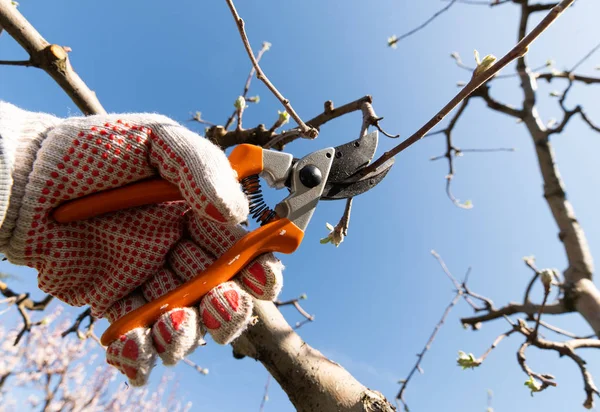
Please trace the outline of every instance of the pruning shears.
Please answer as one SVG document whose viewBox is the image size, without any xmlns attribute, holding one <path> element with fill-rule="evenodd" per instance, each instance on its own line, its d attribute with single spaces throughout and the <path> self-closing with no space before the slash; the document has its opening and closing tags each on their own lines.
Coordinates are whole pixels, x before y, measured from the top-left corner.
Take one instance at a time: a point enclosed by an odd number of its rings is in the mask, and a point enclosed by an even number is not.
<svg viewBox="0 0 600 412">
<path fill-rule="evenodd" d="M 228 158 L 248 199 L 250 215 L 262 225 L 240 239 L 208 268 L 197 276 L 156 300 L 149 302 L 112 323 L 102 336 L 102 344 L 107 346 L 131 329 L 150 326 L 164 313 L 174 308 L 191 306 L 199 303 L 200 299 L 213 288 L 233 277 L 259 255 L 269 252 L 292 253 L 300 246 L 306 229 L 319 201 L 345 199 L 359 195 L 373 188 L 386 176 L 394 162 L 393 158 L 365 176 L 361 176 L 359 172 L 371 162 L 378 144 L 378 132 L 374 131 L 346 144 L 315 151 L 300 159 L 295 159 L 291 154 L 266 149 L 248 144 L 235 146 Z M 178 187 L 162 179 L 154 178 L 90 195 L 66 203 L 55 209 L 53 216 L 56 221 L 64 223 L 87 219 L 126 208 L 161 202 L 183 200 Z M 278 189 L 289 188 L 289 195 L 272 209 L 264 202 L 259 177 L 263 178 L 269 186 Z"/>
</svg>

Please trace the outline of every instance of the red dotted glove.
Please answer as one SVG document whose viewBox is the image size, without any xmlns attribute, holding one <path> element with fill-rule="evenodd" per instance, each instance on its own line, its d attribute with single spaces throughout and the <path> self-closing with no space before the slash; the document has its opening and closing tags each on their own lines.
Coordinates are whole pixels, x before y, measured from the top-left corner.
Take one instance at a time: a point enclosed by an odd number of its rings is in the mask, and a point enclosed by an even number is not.
<svg viewBox="0 0 600 412">
<path fill-rule="evenodd" d="M 73 306 L 90 305 L 95 316 L 105 317 L 112 322 L 147 302 L 155 299 L 195 276 L 207 267 L 247 232 L 238 223 L 247 218 L 248 204 L 224 153 L 205 139 L 163 116 L 148 114 L 103 115 L 62 120 L 45 115 L 26 112 L 0 101 L 0 136 L 4 147 L 2 154 L 10 174 L 6 197 L 0 181 L 0 212 L 4 213 L 0 234 L 0 250 L 13 263 L 35 267 L 39 273 L 39 288 Z M 133 329 L 107 348 L 107 361 L 126 374 L 132 385 L 138 386 L 146 383 L 157 354 L 166 365 L 174 364 L 196 348 L 207 330 L 217 343 L 227 344 L 240 335 L 251 319 L 252 298 L 274 300 L 282 287 L 281 263 L 269 253 L 255 260 L 231 281 L 222 284 L 208 293 L 197 307 L 174 309 L 160 317 L 153 327 Z M 62 202 L 100 191 L 120 186 L 157 175 L 179 186 L 185 200 L 134 208 L 79 222 L 59 224 L 50 217 L 51 211 Z M 8 206 L 2 204 L 3 196 L 8 198 Z"/>
</svg>

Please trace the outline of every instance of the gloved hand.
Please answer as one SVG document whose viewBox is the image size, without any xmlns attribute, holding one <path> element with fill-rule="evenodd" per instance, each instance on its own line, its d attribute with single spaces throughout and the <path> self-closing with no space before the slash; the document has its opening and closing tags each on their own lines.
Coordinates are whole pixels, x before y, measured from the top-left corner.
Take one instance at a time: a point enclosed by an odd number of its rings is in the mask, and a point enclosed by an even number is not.
<svg viewBox="0 0 600 412">
<path fill-rule="evenodd" d="M 37 268 L 39 288 L 73 306 L 91 305 L 93 316 L 106 317 L 111 323 L 145 303 L 161 296 L 206 268 L 246 232 L 239 224 L 248 215 L 248 204 L 224 153 L 205 139 L 163 116 L 151 114 L 102 115 L 76 118 L 60 119 L 47 115 L 27 112 L 0 101 L 0 250 L 13 263 Z M 145 385 L 158 353 L 166 365 L 174 364 L 196 348 L 207 330 L 216 342 L 225 345 L 240 335 L 251 319 L 252 298 L 274 300 L 282 287 L 282 264 L 270 253 L 252 261 L 234 280 L 222 284 L 210 291 L 202 300 L 198 308 L 176 308 L 164 314 L 150 329 L 138 328 L 129 332 L 107 348 L 107 361 L 126 374 L 133 386 Z M 59 224 L 50 217 L 51 211 L 63 202 L 99 191 L 117 187 L 157 175 L 179 186 L 185 200 L 134 208 L 79 222 Z"/>
</svg>

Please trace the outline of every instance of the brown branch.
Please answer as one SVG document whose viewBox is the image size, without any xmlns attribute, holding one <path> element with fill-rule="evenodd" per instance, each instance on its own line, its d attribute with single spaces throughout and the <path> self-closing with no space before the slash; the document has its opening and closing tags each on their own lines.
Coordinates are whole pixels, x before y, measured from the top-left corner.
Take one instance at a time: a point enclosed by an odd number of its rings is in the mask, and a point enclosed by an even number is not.
<svg viewBox="0 0 600 412">
<path fill-rule="evenodd" d="M 18 66 L 27 67 L 34 66 L 34 63 L 30 60 L 16 61 L 12 61 L 0 60 L 0 65 L 13 66 Z"/>
<path fill-rule="evenodd" d="M 390 136 L 381 129 L 378 122 L 383 119 L 375 114 L 372 104 L 372 97 L 367 95 L 359 99 L 335 109 L 332 101 L 326 101 L 324 105 L 324 111 L 319 115 L 307 122 L 308 125 L 319 130 L 322 125 L 336 118 L 350 113 L 356 111 L 361 110 L 363 114 L 363 122 L 360 130 L 362 134 L 367 126 L 375 126 L 382 132 L 388 136 Z M 276 136 L 262 147 L 269 148 L 276 147 L 281 148 L 295 140 L 301 135 L 299 129 L 293 129 Z"/>
<path fill-rule="evenodd" d="M 562 71 L 563 72 L 546 73 L 534 74 L 533 76 L 537 79 L 541 79 L 550 82 L 554 79 L 569 79 L 573 81 L 581 82 L 585 84 L 600 84 L 600 78 L 589 76 L 579 75 L 568 72 Z"/>
<path fill-rule="evenodd" d="M 590 335 L 582 337 L 569 332 L 550 324 L 544 321 L 539 320 L 539 325 L 555 333 L 574 339 L 581 339 L 581 340 L 594 338 L 593 337 L 596 335 Z M 600 341 L 599 341 L 595 339 L 594 341 L 599 342 L 600 345 Z"/>
<path fill-rule="evenodd" d="M 91 91 L 72 68 L 66 50 L 61 46 L 48 43 L 37 31 L 8 0 L 0 0 L 0 24 L 28 53 L 33 66 L 41 68 L 50 75 L 69 96 L 84 114 L 106 113 L 93 91 Z"/>
<path fill-rule="evenodd" d="M 249 40 L 245 31 L 245 23 L 238 13 L 232 0 L 226 0 L 237 26 L 239 32 L 248 55 L 256 71 L 257 78 L 263 82 L 271 92 L 275 95 L 298 125 L 302 136 L 312 139 L 316 138 L 318 135 L 318 130 L 310 127 L 305 124 L 294 110 L 290 103 L 269 80 L 260 67 L 250 45 Z"/>
<path fill-rule="evenodd" d="M 512 334 L 516 332 L 515 328 L 510 330 L 498 336 L 491 345 L 482 356 L 480 356 L 477 360 L 478 365 L 482 364 L 487 357 L 498 345 L 503 339 L 508 337 Z"/>
<path fill-rule="evenodd" d="M 211 127 L 205 136 L 214 143 L 223 148 L 227 148 L 239 144 L 246 143 L 258 145 L 267 148 L 275 147 L 280 148 L 300 137 L 300 131 L 296 128 L 280 134 L 275 134 L 262 124 L 252 129 L 228 131 L 222 126 Z M 372 96 L 365 96 L 361 98 L 334 109 L 332 101 L 325 101 L 323 112 L 307 122 L 308 125 L 317 129 L 330 121 L 347 114 L 360 110 L 364 107 L 368 108 L 372 103 Z M 377 124 L 381 118 L 377 117 L 372 121 Z"/>
<path fill-rule="evenodd" d="M 591 373 L 587 370 L 585 360 L 574 352 L 578 348 L 600 348 L 600 340 L 596 339 L 579 339 L 563 342 L 555 342 L 546 340 L 535 335 L 535 332 L 528 328 L 524 321 L 520 321 L 517 327 L 518 331 L 528 338 L 526 342 L 521 347 L 518 354 L 519 362 L 526 373 L 539 379 L 542 383 L 541 391 L 549 385 L 556 386 L 551 375 L 540 375 L 532 372 L 526 365 L 524 353 L 525 349 L 529 346 L 534 346 L 543 350 L 552 350 L 558 352 L 561 356 L 565 356 L 574 361 L 579 368 L 584 382 L 584 389 L 586 393 L 586 398 L 583 405 L 588 409 L 593 408 L 593 397 L 600 394 L 594 383 Z"/>
<path fill-rule="evenodd" d="M 466 98 L 497 73 L 511 62 L 527 53 L 528 48 L 538 36 L 544 32 L 575 0 L 563 0 L 551 10 L 530 33 L 525 36 L 502 58 L 489 68 L 474 76 L 471 79 L 463 89 L 433 117 L 423 126 L 412 135 L 401 143 L 389 151 L 385 152 L 381 157 L 370 165 L 358 172 L 363 176 L 369 173 L 422 138 Z"/>
<path fill-rule="evenodd" d="M 521 313 L 529 315 L 533 315 L 540 312 L 540 305 L 530 303 L 526 304 L 522 304 L 513 302 L 501 308 L 490 310 L 486 314 L 471 317 L 461 318 L 461 324 L 470 326 L 474 329 L 478 329 L 481 323 L 516 314 Z M 561 314 L 573 312 L 573 310 L 566 307 L 563 301 L 560 301 L 546 306 L 542 309 L 544 314 Z"/>
<path fill-rule="evenodd" d="M 579 112 L 581 116 L 585 123 L 587 123 L 594 131 L 599 132 L 600 132 L 600 126 L 595 125 L 589 118 L 582 108 Z"/>
<path fill-rule="evenodd" d="M 540 381 L 541 385 L 537 389 L 538 392 L 546 389 L 551 386 L 556 387 L 558 383 L 554 382 L 554 376 L 547 374 L 540 374 L 535 372 L 527 365 L 525 353 L 526 349 L 532 344 L 528 341 L 525 341 L 520 347 L 517 353 L 517 358 L 518 362 L 522 369 L 528 376 L 533 377 Z"/>
<path fill-rule="evenodd" d="M 486 84 L 480 87 L 480 88 L 473 92 L 473 96 L 482 98 L 490 109 L 517 118 L 522 119 L 524 114 L 522 109 L 516 109 L 506 104 L 500 102 L 496 100 L 491 97 L 489 92 L 490 86 Z"/>
</svg>

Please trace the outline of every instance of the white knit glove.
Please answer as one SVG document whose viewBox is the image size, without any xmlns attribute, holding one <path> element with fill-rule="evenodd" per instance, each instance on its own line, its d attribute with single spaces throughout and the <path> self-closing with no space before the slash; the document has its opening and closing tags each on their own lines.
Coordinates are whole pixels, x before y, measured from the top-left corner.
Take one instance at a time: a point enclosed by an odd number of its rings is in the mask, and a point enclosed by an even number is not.
<svg viewBox="0 0 600 412">
<path fill-rule="evenodd" d="M 90 305 L 95 316 L 106 317 L 111 323 L 147 302 L 156 299 L 201 272 L 246 233 L 239 223 L 247 218 L 248 204 L 224 153 L 210 142 L 164 116 L 149 114 L 103 115 L 64 119 L 24 111 L 0 101 L 0 147 L 3 167 L 8 170 L 9 176 L 0 176 L 0 213 L 4 214 L 0 229 L 0 250 L 13 263 L 37 268 L 39 288 L 73 306 Z M 207 330 L 217 343 L 228 344 L 243 331 L 252 316 L 252 298 L 274 300 L 282 287 L 281 264 L 271 253 L 257 258 L 231 281 L 222 284 L 210 291 L 202 300 L 198 308 L 178 308 L 164 314 L 150 329 L 138 328 L 129 332 L 107 348 L 107 361 L 126 374 L 132 385 L 138 386 L 146 383 L 157 353 L 167 365 L 174 364 L 195 349 Z M 60 224 L 50 217 L 51 212 L 62 202 L 104 190 L 117 187 L 157 175 L 179 186 L 185 200 L 128 209 L 84 221 Z M 8 207 L 2 202 L 8 198 Z"/>
</svg>

